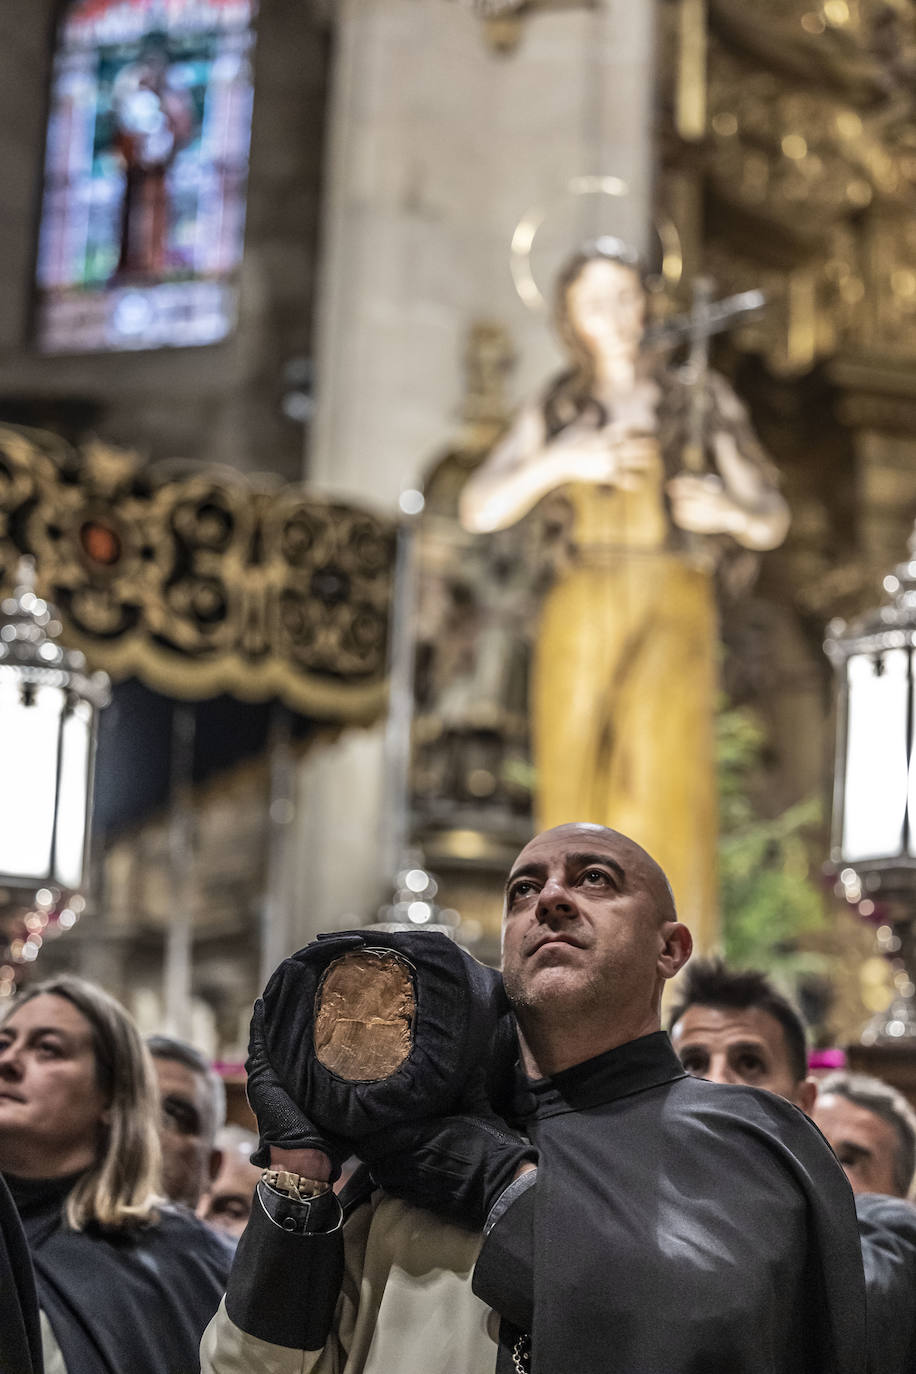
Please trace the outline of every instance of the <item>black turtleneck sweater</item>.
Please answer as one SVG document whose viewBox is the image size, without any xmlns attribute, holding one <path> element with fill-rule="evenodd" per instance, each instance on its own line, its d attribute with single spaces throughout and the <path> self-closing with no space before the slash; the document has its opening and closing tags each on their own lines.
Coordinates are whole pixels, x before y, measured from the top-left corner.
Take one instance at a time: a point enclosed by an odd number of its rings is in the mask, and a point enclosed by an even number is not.
<svg viewBox="0 0 916 1374">
<path fill-rule="evenodd" d="M 92 1225 L 77 1233 L 67 1226 L 63 1212 L 65 1200 L 80 1175 L 50 1180 L 29 1180 L 5 1176 L 19 1212 L 34 1264 L 39 1303 L 49 1321 L 69 1374 L 197 1374 L 199 1341 L 220 1300 L 231 1261 L 231 1248 L 186 1209 L 163 1205 L 158 1223 L 128 1231 L 103 1230 Z"/>
<path fill-rule="evenodd" d="M 475 1273 L 474 1290 L 503 1317 L 507 1340 L 513 1326 L 530 1333 L 532 1374 L 862 1374 L 865 1368 L 865 1292 L 853 1199 L 845 1176 L 823 1138 L 802 1113 L 778 1097 L 755 1089 L 717 1085 L 686 1076 L 664 1032 L 634 1041 L 530 1086 L 520 1106 L 540 1155 L 537 1182 L 504 1212 L 487 1236 Z"/>
</svg>

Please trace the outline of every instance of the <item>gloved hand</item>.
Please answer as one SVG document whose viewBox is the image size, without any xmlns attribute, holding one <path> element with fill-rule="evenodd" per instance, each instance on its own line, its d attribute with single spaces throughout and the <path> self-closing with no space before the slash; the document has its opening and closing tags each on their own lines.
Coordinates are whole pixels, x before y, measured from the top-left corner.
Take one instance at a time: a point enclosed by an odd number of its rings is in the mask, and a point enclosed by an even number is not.
<svg viewBox="0 0 916 1374">
<path fill-rule="evenodd" d="M 317 1127 L 291 1097 L 285 1085 L 289 1067 L 288 1063 L 275 1063 L 268 1050 L 264 998 L 259 998 L 255 1003 L 250 1027 L 249 1054 L 246 1063 L 248 1101 L 257 1119 L 260 1137 L 258 1150 L 252 1155 L 252 1162 L 264 1168 L 270 1163 L 269 1150 L 272 1145 L 286 1150 L 311 1149 L 322 1151 L 331 1162 L 331 1182 L 340 1176 L 342 1162 L 352 1153 L 349 1145 Z M 309 963 L 309 951 L 314 950 L 314 958 L 324 963 L 361 944 L 360 939 L 349 936 L 329 937 L 297 955 L 299 964 Z M 301 1046 L 289 1044 L 289 1056 L 303 1053 Z M 289 961 L 285 962 L 270 981 L 275 979 Z M 275 1033 L 272 1038 L 275 1045 L 278 1039 Z"/>
<path fill-rule="evenodd" d="M 426 1119 L 387 1130 L 358 1143 L 358 1154 L 369 1167 L 374 1182 L 388 1193 L 473 1229 L 482 1229 L 493 1205 L 525 1162 L 537 1163 L 537 1151 L 495 1114 L 483 1094 L 481 1078 L 462 1104 L 468 1109 L 462 1114 L 435 1119 Z"/>
</svg>

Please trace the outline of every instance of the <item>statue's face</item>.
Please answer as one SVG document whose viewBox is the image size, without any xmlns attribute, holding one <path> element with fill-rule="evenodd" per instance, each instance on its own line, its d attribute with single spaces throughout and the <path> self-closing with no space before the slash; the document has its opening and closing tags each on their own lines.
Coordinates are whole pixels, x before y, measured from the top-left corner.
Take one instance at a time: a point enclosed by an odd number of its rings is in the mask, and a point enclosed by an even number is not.
<svg viewBox="0 0 916 1374">
<path fill-rule="evenodd" d="M 622 356 L 635 357 L 643 335 L 645 316 L 645 294 L 637 272 L 625 264 L 595 257 L 588 262 L 567 290 L 566 303 L 570 325 L 579 339 L 599 359 L 617 359 Z"/>
</svg>

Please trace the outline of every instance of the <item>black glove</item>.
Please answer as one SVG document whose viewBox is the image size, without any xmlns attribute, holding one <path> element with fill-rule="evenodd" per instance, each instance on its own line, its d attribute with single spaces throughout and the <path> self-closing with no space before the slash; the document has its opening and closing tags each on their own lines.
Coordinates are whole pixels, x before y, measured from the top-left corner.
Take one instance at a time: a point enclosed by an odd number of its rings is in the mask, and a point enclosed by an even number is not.
<svg viewBox="0 0 916 1374">
<path fill-rule="evenodd" d="M 263 996 L 256 1001 L 250 1025 L 249 1054 L 246 1064 L 248 1101 L 258 1121 L 260 1141 L 251 1161 L 262 1168 L 270 1164 L 269 1147 L 320 1150 L 330 1158 L 332 1181 L 339 1177 L 343 1161 L 353 1153 L 347 1144 L 313 1122 L 288 1091 L 297 1081 L 299 1060 L 311 1050 L 302 1029 L 302 1013 L 307 1010 L 310 1026 L 315 982 L 329 962 L 366 943 L 357 933 L 319 935 L 317 940 L 280 965 L 269 980 Z M 296 976 L 295 987 L 289 989 L 289 974 Z M 287 990 L 287 997 L 278 996 L 281 989 Z M 293 1007 L 287 998 L 291 990 Z"/>
<path fill-rule="evenodd" d="M 473 1229 L 482 1229 L 492 1207 L 525 1161 L 537 1163 L 537 1154 L 534 1148 L 495 1114 L 480 1090 L 469 1095 L 464 1104 L 469 1110 L 464 1114 L 424 1120 L 380 1132 L 357 1145 L 358 1154 L 368 1165 L 374 1182 L 388 1193 Z"/>
<path fill-rule="evenodd" d="M 247 1082 L 246 1089 L 248 1101 L 257 1120 L 260 1139 L 258 1149 L 251 1157 L 252 1163 L 265 1168 L 270 1162 L 269 1149 L 272 1145 L 286 1150 L 313 1149 L 324 1152 L 331 1161 L 331 1181 L 339 1177 L 342 1163 L 351 1153 L 349 1146 L 318 1129 L 290 1097 L 268 1054 L 264 1023 L 264 1001 L 260 998 L 255 1002 L 250 1027 L 249 1054 L 246 1062 Z"/>
</svg>

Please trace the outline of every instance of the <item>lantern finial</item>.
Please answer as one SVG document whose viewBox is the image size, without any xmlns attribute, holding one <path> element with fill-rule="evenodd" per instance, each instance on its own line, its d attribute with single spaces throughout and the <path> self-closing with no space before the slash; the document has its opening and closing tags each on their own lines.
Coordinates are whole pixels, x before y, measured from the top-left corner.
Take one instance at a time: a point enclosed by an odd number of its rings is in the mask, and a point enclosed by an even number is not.
<svg viewBox="0 0 916 1374">
<path fill-rule="evenodd" d="M 36 566 L 35 559 L 28 555 L 22 555 L 18 561 L 16 575 L 16 596 L 21 599 L 22 594 L 30 592 L 34 594 L 36 585 Z"/>
</svg>

